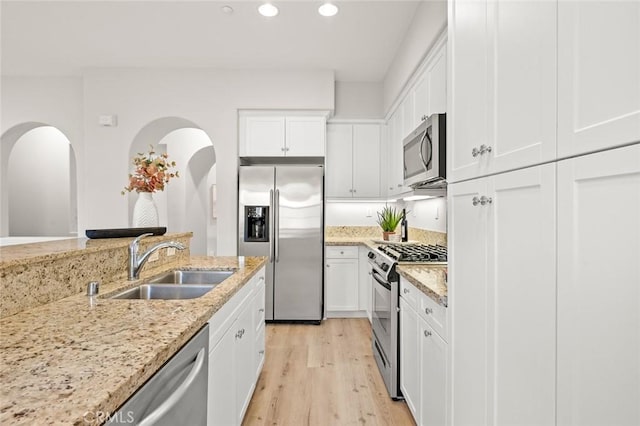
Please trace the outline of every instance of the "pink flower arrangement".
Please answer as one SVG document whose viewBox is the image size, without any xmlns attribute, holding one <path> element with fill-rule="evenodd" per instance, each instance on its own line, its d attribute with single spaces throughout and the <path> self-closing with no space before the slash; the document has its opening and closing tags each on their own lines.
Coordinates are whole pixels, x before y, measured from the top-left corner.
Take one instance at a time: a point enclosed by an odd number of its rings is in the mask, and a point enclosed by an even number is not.
<svg viewBox="0 0 640 426">
<path fill-rule="evenodd" d="M 152 146 L 150 146 L 149 154 L 139 153 L 132 159 L 135 166 L 135 171 L 129 175 L 129 185 L 125 187 L 122 193 L 134 191 L 139 192 L 147 192 L 151 193 L 164 190 L 166 184 L 173 178 L 179 177 L 178 171 L 172 172 L 168 170 L 176 166 L 175 161 L 169 162 L 167 153 L 157 155 Z"/>
</svg>

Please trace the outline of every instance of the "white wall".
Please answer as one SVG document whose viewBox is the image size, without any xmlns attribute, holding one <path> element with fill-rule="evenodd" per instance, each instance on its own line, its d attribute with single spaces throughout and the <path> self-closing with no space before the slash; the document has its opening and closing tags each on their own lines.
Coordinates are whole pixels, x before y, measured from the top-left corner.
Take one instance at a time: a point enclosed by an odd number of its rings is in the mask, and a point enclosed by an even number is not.
<svg viewBox="0 0 640 426">
<path fill-rule="evenodd" d="M 105 170 L 87 162 L 78 168 L 85 178 L 84 189 L 87 198 L 79 219 L 80 229 L 126 227 L 129 219 L 126 197 L 119 195 L 128 175 L 129 145 L 139 131 L 149 123 L 161 117 L 182 117 L 194 123 L 206 133 L 213 142 L 217 160 L 218 224 L 217 255 L 231 255 L 236 253 L 237 169 L 237 109 L 334 109 L 334 85 L 333 72 L 326 71 L 204 70 L 146 70 L 122 69 L 118 70 L 94 70 L 87 73 L 84 80 L 86 159 L 97 159 L 108 168 L 109 179 L 104 178 Z M 99 127 L 97 117 L 101 114 L 118 114 L 118 127 Z"/>
<path fill-rule="evenodd" d="M 378 226 L 376 222 L 377 216 L 376 212 L 380 210 L 385 206 L 385 202 L 326 202 L 325 219 L 326 226 Z M 405 208 L 409 211 L 407 215 L 407 219 L 410 227 L 446 233 L 447 232 L 446 213 L 446 198 L 435 198 L 415 201 L 407 201 L 399 200 L 393 203 L 388 203 L 399 209 Z"/>
<path fill-rule="evenodd" d="M 68 139 L 56 128 L 46 126 L 33 129 L 22 136 L 15 144 L 9 156 L 7 175 L 8 190 L 9 236 L 69 236 L 71 211 L 70 146 Z"/>
<path fill-rule="evenodd" d="M 381 82 L 376 83 L 362 82 L 336 82 L 335 87 L 335 118 L 344 119 L 380 119 L 384 118 L 383 102 L 383 87 Z"/>
<path fill-rule="evenodd" d="M 2 76 L 1 81 L 2 90 L 0 101 L 0 133 L 2 137 L 2 145 L 0 152 L 0 235 L 8 235 L 8 192 L 6 178 L 8 156 L 15 141 L 26 131 L 41 125 L 49 125 L 57 128 L 69 139 L 77 160 L 84 157 L 84 146 L 82 126 L 83 109 L 82 98 L 82 79 L 78 77 L 12 77 Z M 15 128 L 26 123 L 30 124 L 23 130 Z M 78 193 L 78 205 L 82 204 L 82 194 Z M 18 134 L 12 135 L 12 130 L 16 130 Z"/>
<path fill-rule="evenodd" d="M 437 38 L 445 28 L 447 24 L 447 0 L 428 0 L 422 2 L 417 8 L 415 16 L 397 53 L 385 77 L 383 84 L 383 111 L 387 113 L 404 87 L 407 81 L 422 61 Z"/>
</svg>

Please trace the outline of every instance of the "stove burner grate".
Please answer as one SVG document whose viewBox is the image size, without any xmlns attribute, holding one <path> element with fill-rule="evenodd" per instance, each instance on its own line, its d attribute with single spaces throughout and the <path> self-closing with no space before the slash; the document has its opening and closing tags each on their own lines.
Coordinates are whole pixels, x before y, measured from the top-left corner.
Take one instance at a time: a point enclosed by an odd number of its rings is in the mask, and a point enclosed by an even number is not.
<svg viewBox="0 0 640 426">
<path fill-rule="evenodd" d="M 409 244 L 398 244 L 390 243 L 378 247 L 379 250 L 399 262 L 447 262 L 447 247 L 439 245 Z"/>
</svg>

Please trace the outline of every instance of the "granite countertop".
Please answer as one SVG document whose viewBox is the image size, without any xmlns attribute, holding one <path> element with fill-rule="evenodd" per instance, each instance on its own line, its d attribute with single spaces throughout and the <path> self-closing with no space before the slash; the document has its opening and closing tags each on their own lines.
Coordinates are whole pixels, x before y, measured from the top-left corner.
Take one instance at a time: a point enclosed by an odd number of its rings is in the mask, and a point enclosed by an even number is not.
<svg viewBox="0 0 640 426">
<path fill-rule="evenodd" d="M 101 286 L 99 298 L 90 298 L 84 295 L 76 295 L 13 315 L 0 320 L 1 341 L 0 346 L 0 381 L 2 385 L 0 396 L 0 424 L 63 424 L 86 425 L 100 413 L 113 413 L 123 403 L 175 353 L 265 264 L 265 257 L 194 257 L 179 268 L 192 269 L 220 269 L 237 271 L 231 277 L 202 297 L 188 300 L 113 300 L 105 298 L 119 290 L 137 285 L 145 280 L 115 282 Z"/>
<path fill-rule="evenodd" d="M 425 294 L 441 305 L 447 307 L 447 267 L 443 265 L 413 264 L 402 264 L 397 267 L 399 274 L 405 278 Z M 353 236 L 355 237 L 329 237 L 325 238 L 325 246 L 336 246 L 363 245 L 368 247 L 374 249 L 379 245 L 379 240 L 371 238 Z"/>
</svg>

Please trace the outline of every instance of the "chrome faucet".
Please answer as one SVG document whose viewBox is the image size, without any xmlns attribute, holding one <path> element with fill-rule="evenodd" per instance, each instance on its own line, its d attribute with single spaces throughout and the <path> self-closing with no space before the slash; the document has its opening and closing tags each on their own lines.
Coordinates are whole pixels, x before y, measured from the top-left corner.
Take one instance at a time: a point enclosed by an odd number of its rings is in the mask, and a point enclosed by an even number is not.
<svg viewBox="0 0 640 426">
<path fill-rule="evenodd" d="M 175 248 L 183 251 L 186 247 L 182 244 L 175 241 L 161 242 L 149 248 L 146 252 L 139 256 L 138 255 L 139 242 L 142 238 L 153 235 L 152 233 L 145 233 L 134 239 L 129 245 L 129 280 L 135 280 L 139 278 L 140 270 L 152 254 L 156 251 L 163 248 Z"/>
</svg>

